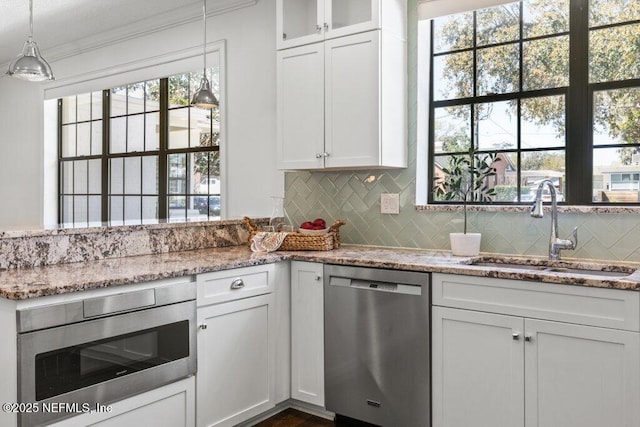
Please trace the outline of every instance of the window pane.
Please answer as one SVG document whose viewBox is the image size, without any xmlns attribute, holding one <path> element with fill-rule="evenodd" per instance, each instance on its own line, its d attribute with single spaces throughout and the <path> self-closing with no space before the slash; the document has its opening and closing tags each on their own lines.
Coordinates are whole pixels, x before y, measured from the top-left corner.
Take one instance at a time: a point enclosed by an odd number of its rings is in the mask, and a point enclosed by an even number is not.
<svg viewBox="0 0 640 427">
<path fill-rule="evenodd" d="M 169 167 L 168 176 L 168 194 L 186 194 L 186 154 L 172 154 L 168 156 L 168 169 Z"/>
<path fill-rule="evenodd" d="M 128 157 L 124 159 L 124 165 L 125 169 L 124 174 L 125 179 L 124 184 L 124 194 L 141 194 L 141 157 Z"/>
<path fill-rule="evenodd" d="M 495 202 L 518 202 L 517 158 L 517 153 L 510 152 L 497 153 L 497 161 L 492 164 L 496 171 L 496 177 L 489 177 L 489 186 L 494 189 L 496 193 L 492 200 Z"/>
<path fill-rule="evenodd" d="M 560 33 L 569 31 L 569 0 L 555 0 L 551 1 L 543 0 L 529 0 L 523 2 L 523 37 L 530 38 Z"/>
<path fill-rule="evenodd" d="M 91 100 L 92 104 L 91 111 L 91 119 L 93 120 L 102 119 L 102 92 L 93 92 L 91 95 Z"/>
<path fill-rule="evenodd" d="M 88 180 L 87 161 L 74 161 L 74 194 L 86 194 L 88 189 Z"/>
<path fill-rule="evenodd" d="M 551 96 L 549 97 L 531 98 L 521 100 L 521 149 L 540 148 L 564 147 L 566 143 L 566 119 L 565 96 Z"/>
<path fill-rule="evenodd" d="M 127 114 L 127 92 L 126 87 L 117 87 L 111 89 L 110 98 L 110 116 L 113 117 Z"/>
<path fill-rule="evenodd" d="M 211 133 L 211 121 L 210 119 L 211 111 L 196 108 L 192 108 L 190 114 L 191 118 L 190 122 L 191 130 L 191 138 L 190 136 L 191 147 L 205 147 L 212 146 Z"/>
<path fill-rule="evenodd" d="M 76 122 L 76 96 L 70 96 L 62 99 L 62 124 L 72 123 Z"/>
<path fill-rule="evenodd" d="M 87 121 L 91 119 L 91 105 L 92 107 L 91 98 L 91 93 L 86 93 L 88 94 L 83 94 L 77 95 L 77 122 Z"/>
<path fill-rule="evenodd" d="M 148 112 L 159 111 L 160 89 L 160 80 L 153 80 L 145 82 L 145 111 Z"/>
<path fill-rule="evenodd" d="M 62 192 L 65 194 L 73 194 L 73 184 L 74 176 L 73 172 L 74 168 L 74 161 L 66 161 L 62 163 L 62 174 L 63 172 L 62 181 Z"/>
<path fill-rule="evenodd" d="M 124 209 L 125 221 L 135 223 L 139 223 L 141 219 L 142 212 L 141 197 L 139 196 L 124 196 Z"/>
<path fill-rule="evenodd" d="M 433 58 L 434 66 L 434 100 L 442 100 L 455 99 L 469 97 L 473 95 L 473 52 L 458 53 L 440 56 Z"/>
<path fill-rule="evenodd" d="M 606 91 L 600 91 L 594 92 L 593 111 L 594 120 L 593 135 L 593 141 L 594 145 L 635 143 L 640 143 L 640 88 L 635 88 L 621 89 Z"/>
<path fill-rule="evenodd" d="M 91 122 L 91 155 L 98 155 L 102 154 L 102 135 L 103 137 L 102 128 L 103 123 L 101 119 L 97 121 Z"/>
<path fill-rule="evenodd" d="M 159 149 L 159 113 L 146 113 L 145 116 L 145 149 L 148 151 L 154 151 Z"/>
<path fill-rule="evenodd" d="M 111 153 L 121 153 L 126 152 L 127 121 L 127 117 L 122 117 L 118 118 L 112 118 L 110 121 L 110 145 L 109 145 Z"/>
<path fill-rule="evenodd" d="M 478 95 L 484 95 L 508 93 L 514 92 L 519 90 L 519 44 L 510 44 L 478 50 L 477 55 L 477 86 Z"/>
<path fill-rule="evenodd" d="M 61 201 L 62 205 L 62 218 L 61 220 L 63 224 L 72 224 L 73 220 L 73 196 L 63 196 Z"/>
<path fill-rule="evenodd" d="M 144 112 L 145 90 L 145 84 L 143 82 L 132 84 L 127 86 L 127 114 L 133 114 L 140 113 Z"/>
<path fill-rule="evenodd" d="M 169 77 L 169 108 L 172 108 L 180 106 L 188 106 L 190 103 L 189 82 L 190 82 L 188 73 Z"/>
<path fill-rule="evenodd" d="M 561 87 L 569 86 L 569 36 L 562 36 L 526 42 L 523 45 L 523 90 L 534 90 Z"/>
<path fill-rule="evenodd" d="M 74 215 L 73 220 L 74 224 L 82 223 L 86 224 L 88 220 L 88 198 L 85 196 L 75 196 L 74 199 L 74 211 L 73 209 Z"/>
<path fill-rule="evenodd" d="M 596 26 L 635 20 L 640 20 L 640 2 L 633 0 L 589 0 L 589 26 Z"/>
<path fill-rule="evenodd" d="M 109 172 L 110 180 L 110 194 L 123 194 L 124 190 L 124 163 L 122 158 L 116 158 L 110 160 L 110 168 Z"/>
<path fill-rule="evenodd" d="M 547 179 L 553 182 L 557 193 L 557 201 L 564 202 L 565 177 L 566 163 L 564 151 L 556 150 L 554 151 L 544 151 L 526 152 L 522 153 L 521 162 L 521 201 L 526 202 L 533 201 L 535 197 L 535 192 L 539 183 L 543 180 Z M 550 200 L 550 194 L 546 188 L 543 194 L 543 200 Z"/>
<path fill-rule="evenodd" d="M 477 42 L 478 46 L 493 44 L 517 40 L 519 39 L 520 16 L 520 11 L 519 2 L 483 9 L 477 11 Z"/>
<path fill-rule="evenodd" d="M 142 194 L 158 194 L 158 160 L 157 156 L 146 156 L 142 158 L 142 171 L 143 175 L 142 188 Z"/>
<path fill-rule="evenodd" d="M 517 110 L 515 101 L 505 101 L 501 102 L 479 104 L 475 106 L 475 130 L 477 138 L 477 148 L 484 151 L 505 149 L 510 148 L 514 149 L 517 148 Z"/>
<path fill-rule="evenodd" d="M 435 19 L 433 22 L 433 34 L 434 53 L 446 52 L 461 49 L 465 49 L 473 47 L 473 11 L 466 13 L 453 15 Z"/>
<path fill-rule="evenodd" d="M 91 154 L 91 122 L 86 122 L 84 123 L 79 123 L 77 126 L 77 156 L 86 156 Z"/>
<path fill-rule="evenodd" d="M 591 83 L 613 81 L 636 78 L 640 78 L 640 24 L 636 24 L 590 31 L 589 74 Z"/>
<path fill-rule="evenodd" d="M 594 202 L 614 203 L 639 203 L 640 175 L 640 147 L 636 146 L 634 147 L 604 148 L 598 148 L 594 149 L 593 179 L 593 198 Z"/>
<path fill-rule="evenodd" d="M 101 196 L 90 196 L 89 198 L 88 217 L 88 221 L 92 223 L 96 223 L 97 226 L 101 221 Z"/>
<path fill-rule="evenodd" d="M 67 125 L 62 125 L 62 157 L 72 157 L 76 156 L 76 124 L 71 124 Z"/>
<path fill-rule="evenodd" d="M 153 197 L 146 196 L 142 198 L 142 220 L 156 220 L 159 218 L 158 213 L 158 197 Z"/>
<path fill-rule="evenodd" d="M 189 108 L 182 108 L 169 111 L 169 149 L 187 148 L 189 145 Z"/>
<path fill-rule="evenodd" d="M 137 115 L 133 116 L 129 116 L 127 126 L 127 152 L 140 152 L 144 151 L 144 115 Z"/>
<path fill-rule="evenodd" d="M 123 221 L 124 198 L 121 196 L 110 196 L 109 199 L 109 204 L 110 220 L 113 224 L 114 220 L 117 223 Z"/>
<path fill-rule="evenodd" d="M 439 108 L 435 109 L 434 116 L 434 150 L 436 153 L 447 152 L 461 152 L 468 151 L 471 141 L 471 107 L 467 105 L 463 106 L 459 106 Z"/>
<path fill-rule="evenodd" d="M 101 159 L 88 160 L 88 193 L 93 194 L 101 194 L 102 189 L 101 188 L 102 179 L 101 174 Z"/>
</svg>

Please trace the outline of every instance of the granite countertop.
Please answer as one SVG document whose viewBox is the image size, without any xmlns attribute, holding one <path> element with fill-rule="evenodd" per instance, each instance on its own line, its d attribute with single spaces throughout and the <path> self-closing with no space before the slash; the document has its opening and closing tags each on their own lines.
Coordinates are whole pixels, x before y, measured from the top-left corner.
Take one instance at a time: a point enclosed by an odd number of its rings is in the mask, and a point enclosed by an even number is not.
<svg viewBox="0 0 640 427">
<path fill-rule="evenodd" d="M 473 258 L 455 257 L 448 252 L 397 248 L 383 248 L 349 245 L 343 245 L 340 249 L 326 252 L 304 251 L 263 254 L 252 253 L 246 245 L 221 248 L 185 251 L 65 264 L 31 268 L 5 270 L 0 272 L 0 298 L 18 300 L 132 283 L 138 283 L 153 280 L 270 263 L 289 259 L 347 265 L 459 274 L 510 279 L 540 281 L 553 283 L 640 291 L 640 264 L 595 263 L 576 260 L 569 260 L 550 263 L 541 258 L 508 257 L 485 255 Z M 599 271 L 619 271 L 624 272 L 622 277 L 601 276 Z M 582 268 L 594 270 L 593 274 L 566 270 L 570 268 Z M 478 261 L 489 265 L 472 265 Z"/>
</svg>

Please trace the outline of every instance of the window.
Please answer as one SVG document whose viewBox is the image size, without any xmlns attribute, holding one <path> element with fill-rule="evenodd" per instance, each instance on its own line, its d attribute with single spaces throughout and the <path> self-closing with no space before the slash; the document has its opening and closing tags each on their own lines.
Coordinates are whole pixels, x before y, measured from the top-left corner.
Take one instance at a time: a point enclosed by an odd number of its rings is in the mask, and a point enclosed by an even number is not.
<svg viewBox="0 0 640 427">
<path fill-rule="evenodd" d="M 82 226 L 106 222 L 112 225 L 151 222 L 162 220 L 181 221 L 220 218 L 219 110 L 210 111 L 189 107 L 190 100 L 199 85 L 202 74 L 194 72 L 130 84 L 101 91 L 58 99 L 59 123 L 59 223 L 68 226 Z M 209 70 L 213 88 L 216 93 L 219 81 L 217 67 Z"/>
<path fill-rule="evenodd" d="M 552 180 L 561 200 L 573 204 L 602 203 L 639 203 L 640 188 L 632 176 L 640 170 L 640 2 L 624 0 L 525 0 L 495 7 L 439 18 L 432 21 L 430 32 L 429 175 L 428 188 L 432 189 L 454 157 L 465 155 L 472 146 L 479 156 L 493 152 L 501 160 L 494 164 L 497 174 L 486 184 L 496 189 L 495 203 L 529 203 L 532 192 L 543 179 Z M 631 176 L 623 185 L 612 185 L 616 173 Z M 429 203 L 442 202 L 433 191 L 427 190 Z"/>
</svg>

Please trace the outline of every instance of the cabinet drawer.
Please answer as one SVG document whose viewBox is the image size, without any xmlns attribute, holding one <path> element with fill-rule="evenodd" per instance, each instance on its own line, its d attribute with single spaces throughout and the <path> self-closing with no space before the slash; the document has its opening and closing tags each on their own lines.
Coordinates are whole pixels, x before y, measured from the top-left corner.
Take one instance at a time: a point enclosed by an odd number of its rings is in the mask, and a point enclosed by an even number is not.
<svg viewBox="0 0 640 427">
<path fill-rule="evenodd" d="M 527 317 L 634 331 L 640 331 L 640 292 L 620 290 L 544 283 L 538 282 L 443 274 L 433 274 L 433 305 Z"/>
<path fill-rule="evenodd" d="M 273 292 L 274 284 L 274 273 L 275 269 L 274 264 L 263 265 L 234 269 L 202 274 L 197 276 L 197 305 L 202 306 L 254 296 Z"/>
</svg>

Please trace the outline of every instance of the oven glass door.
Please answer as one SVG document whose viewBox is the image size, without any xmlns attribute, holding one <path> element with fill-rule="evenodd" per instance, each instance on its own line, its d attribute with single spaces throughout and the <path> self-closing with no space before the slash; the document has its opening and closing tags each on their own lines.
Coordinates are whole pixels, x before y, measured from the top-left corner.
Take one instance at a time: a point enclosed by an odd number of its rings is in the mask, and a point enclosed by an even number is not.
<svg viewBox="0 0 640 427">
<path fill-rule="evenodd" d="M 69 346 L 41 353 L 35 355 L 35 386 L 36 402 L 55 396 L 174 361 L 189 356 L 189 320 L 183 320 L 125 334 Z"/>
</svg>

